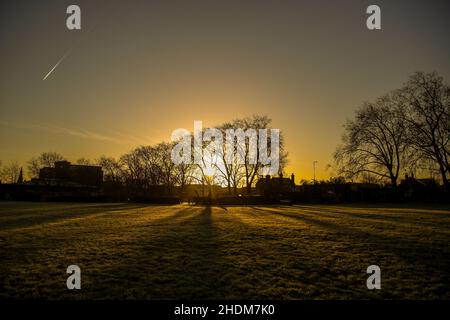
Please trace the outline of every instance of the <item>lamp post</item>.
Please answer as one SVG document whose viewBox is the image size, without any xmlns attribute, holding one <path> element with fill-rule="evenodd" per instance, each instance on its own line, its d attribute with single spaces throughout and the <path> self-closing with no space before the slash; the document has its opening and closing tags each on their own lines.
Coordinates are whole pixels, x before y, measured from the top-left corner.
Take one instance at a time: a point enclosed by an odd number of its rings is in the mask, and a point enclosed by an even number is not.
<svg viewBox="0 0 450 320">
<path fill-rule="evenodd" d="M 316 177 L 315 173 L 316 165 L 318 162 L 319 161 L 313 161 L 313 176 L 314 174 L 313 179 L 313 183 L 316 184 Z"/>
</svg>

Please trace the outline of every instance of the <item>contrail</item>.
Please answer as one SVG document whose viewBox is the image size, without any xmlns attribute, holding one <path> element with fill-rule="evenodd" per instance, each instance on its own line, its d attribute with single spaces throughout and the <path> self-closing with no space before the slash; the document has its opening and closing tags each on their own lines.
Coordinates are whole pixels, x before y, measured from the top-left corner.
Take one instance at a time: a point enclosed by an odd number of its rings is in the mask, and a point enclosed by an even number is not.
<svg viewBox="0 0 450 320">
<path fill-rule="evenodd" d="M 75 47 L 79 45 L 83 38 L 79 38 L 77 43 L 72 46 L 62 57 L 54 66 L 45 76 L 42 80 L 46 80 L 47 78 L 58 66 L 71 52 Z M 89 29 L 88 29 L 85 36 L 86 36 L 94 29 L 95 25 L 94 25 Z"/>
<path fill-rule="evenodd" d="M 46 79 L 57 67 L 70 53 L 72 50 L 72 48 L 68 50 L 62 57 L 54 66 L 45 76 L 42 80 L 46 80 Z"/>
</svg>

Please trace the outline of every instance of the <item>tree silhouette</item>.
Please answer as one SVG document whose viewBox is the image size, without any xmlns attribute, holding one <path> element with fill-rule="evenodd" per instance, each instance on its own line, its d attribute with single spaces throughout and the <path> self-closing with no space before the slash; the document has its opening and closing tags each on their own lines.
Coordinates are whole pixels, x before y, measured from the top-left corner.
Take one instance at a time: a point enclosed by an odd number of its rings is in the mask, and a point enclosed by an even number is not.
<svg viewBox="0 0 450 320">
<path fill-rule="evenodd" d="M 405 115 L 404 113 L 405 109 L 400 98 L 397 94 L 387 94 L 378 99 L 373 103 L 366 103 L 356 111 L 355 119 L 347 122 L 345 126 L 345 131 L 342 137 L 342 145 L 338 147 L 334 155 L 338 168 L 338 172 L 348 178 L 361 178 L 368 175 L 372 175 L 382 179 L 388 179 L 393 186 L 396 186 L 399 173 L 402 167 L 408 159 L 407 155 L 408 143 L 406 126 L 404 119 Z"/>
<path fill-rule="evenodd" d="M 129 181 L 144 187 L 154 185 L 165 185 L 170 193 L 173 186 L 181 186 L 181 193 L 186 184 L 195 182 L 203 185 L 217 183 L 227 186 L 229 194 L 232 188 L 235 194 L 238 187 L 246 185 L 248 193 L 263 169 L 260 163 L 255 164 L 249 163 L 249 155 L 248 139 L 243 147 L 236 144 L 231 163 L 226 161 L 225 156 L 226 142 L 224 137 L 221 145 L 215 144 L 215 140 L 209 141 L 201 140 L 201 155 L 194 154 L 199 151 L 194 147 L 195 141 L 191 138 L 191 160 L 200 155 L 201 163 L 187 163 L 175 164 L 172 160 L 171 153 L 174 146 L 177 142 L 168 143 L 164 142 L 151 146 L 141 146 L 121 156 L 118 162 L 111 158 L 103 157 L 97 161 L 104 169 L 106 179 L 116 179 L 120 174 L 122 181 Z M 216 127 L 225 138 L 227 129 L 241 129 L 245 131 L 249 128 L 256 129 L 270 129 L 269 125 L 271 121 L 267 116 L 254 116 L 253 117 L 234 120 L 223 124 Z M 280 133 L 280 171 L 284 167 L 287 161 L 287 154 L 284 150 L 283 138 Z M 239 162 L 239 155 L 243 155 L 244 162 Z M 203 128 L 203 134 L 209 129 Z"/>
<path fill-rule="evenodd" d="M 5 165 L 1 168 L 1 172 L 0 172 L 2 180 L 7 183 L 17 183 L 20 173 L 21 170 L 19 165 L 17 161 L 12 161 Z"/>
<path fill-rule="evenodd" d="M 450 158 L 450 88 L 437 73 L 429 73 L 417 72 L 410 77 L 408 82 L 401 88 L 383 96 L 374 103 L 366 103 L 356 113 L 356 118 L 346 124 L 341 146 L 338 147 L 334 155 L 339 171 L 349 177 L 360 177 L 370 175 L 389 179 L 392 185 L 396 186 L 399 170 L 412 171 L 418 169 L 432 173 L 437 168 L 441 176 L 445 188 L 449 190 Z"/>
<path fill-rule="evenodd" d="M 28 173 L 31 178 L 36 178 L 39 176 L 39 172 L 41 168 L 46 167 L 54 167 L 55 162 L 58 161 L 64 160 L 64 157 L 58 153 L 54 152 L 44 152 L 36 158 L 34 157 L 28 161 Z"/>
<path fill-rule="evenodd" d="M 262 175 L 264 167 L 259 160 L 258 162 L 252 164 L 251 157 L 251 153 L 249 139 L 246 139 L 243 146 L 238 145 L 237 152 L 241 155 L 244 160 L 242 172 L 248 194 L 250 195 L 251 189 L 256 182 L 257 178 Z M 257 159 L 260 159 L 259 146 L 259 129 L 271 129 L 270 125 L 272 121 L 268 116 L 253 115 L 252 117 L 233 120 L 232 125 L 235 128 L 240 128 L 245 131 L 249 129 L 255 129 L 257 134 L 257 139 L 258 147 L 256 151 L 256 155 Z M 284 147 L 284 140 L 282 132 L 280 130 L 279 145 L 279 173 L 283 172 L 284 167 L 287 163 L 287 153 Z M 268 134 L 268 149 L 270 150 L 271 141 L 270 140 L 270 134 Z"/>
<path fill-rule="evenodd" d="M 432 159 L 437 164 L 444 186 L 449 190 L 450 160 L 450 88 L 437 73 L 428 73 L 418 72 L 411 76 L 408 83 L 399 91 L 408 107 L 406 119 L 409 132 L 409 143 L 421 159 Z"/>
<path fill-rule="evenodd" d="M 86 158 L 82 157 L 76 160 L 76 164 L 81 165 L 92 165 L 92 164 L 91 160 L 90 160 Z"/>
<path fill-rule="evenodd" d="M 118 161 L 112 157 L 101 156 L 100 158 L 96 160 L 97 165 L 101 166 L 104 173 L 103 177 L 105 181 L 116 182 L 122 182 L 123 180 L 123 168 L 120 162 Z"/>
</svg>

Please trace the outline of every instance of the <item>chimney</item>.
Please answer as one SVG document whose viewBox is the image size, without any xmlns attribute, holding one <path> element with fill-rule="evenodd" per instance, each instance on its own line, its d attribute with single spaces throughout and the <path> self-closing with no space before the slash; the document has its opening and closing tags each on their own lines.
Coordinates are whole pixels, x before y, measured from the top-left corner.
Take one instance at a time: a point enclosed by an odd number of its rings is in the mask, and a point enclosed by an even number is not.
<svg viewBox="0 0 450 320">
<path fill-rule="evenodd" d="M 295 176 L 293 172 L 291 175 L 291 180 L 294 185 L 295 183 Z"/>
</svg>

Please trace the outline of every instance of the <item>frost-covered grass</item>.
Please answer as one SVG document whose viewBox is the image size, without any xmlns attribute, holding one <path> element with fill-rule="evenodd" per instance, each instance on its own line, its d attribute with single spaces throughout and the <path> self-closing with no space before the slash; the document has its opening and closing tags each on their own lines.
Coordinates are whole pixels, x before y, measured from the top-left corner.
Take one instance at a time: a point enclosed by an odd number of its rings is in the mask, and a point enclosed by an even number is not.
<svg viewBox="0 0 450 320">
<path fill-rule="evenodd" d="M 121 298 L 154 299 L 189 298 L 200 299 L 230 298 L 247 299 L 259 298 L 280 299 L 351 299 L 384 298 L 393 299 L 414 298 L 423 299 L 450 298 L 450 211 L 449 207 L 386 205 L 321 205 L 229 207 L 161 206 L 129 204 L 87 204 L 0 202 L 0 297 L 50 298 L 55 299 L 112 299 Z M 366 267 L 373 264 L 379 265 L 382 273 L 382 290 L 370 291 L 366 288 Z M 75 263 L 81 267 L 82 290 L 69 291 L 66 287 L 66 267 Z"/>
</svg>

